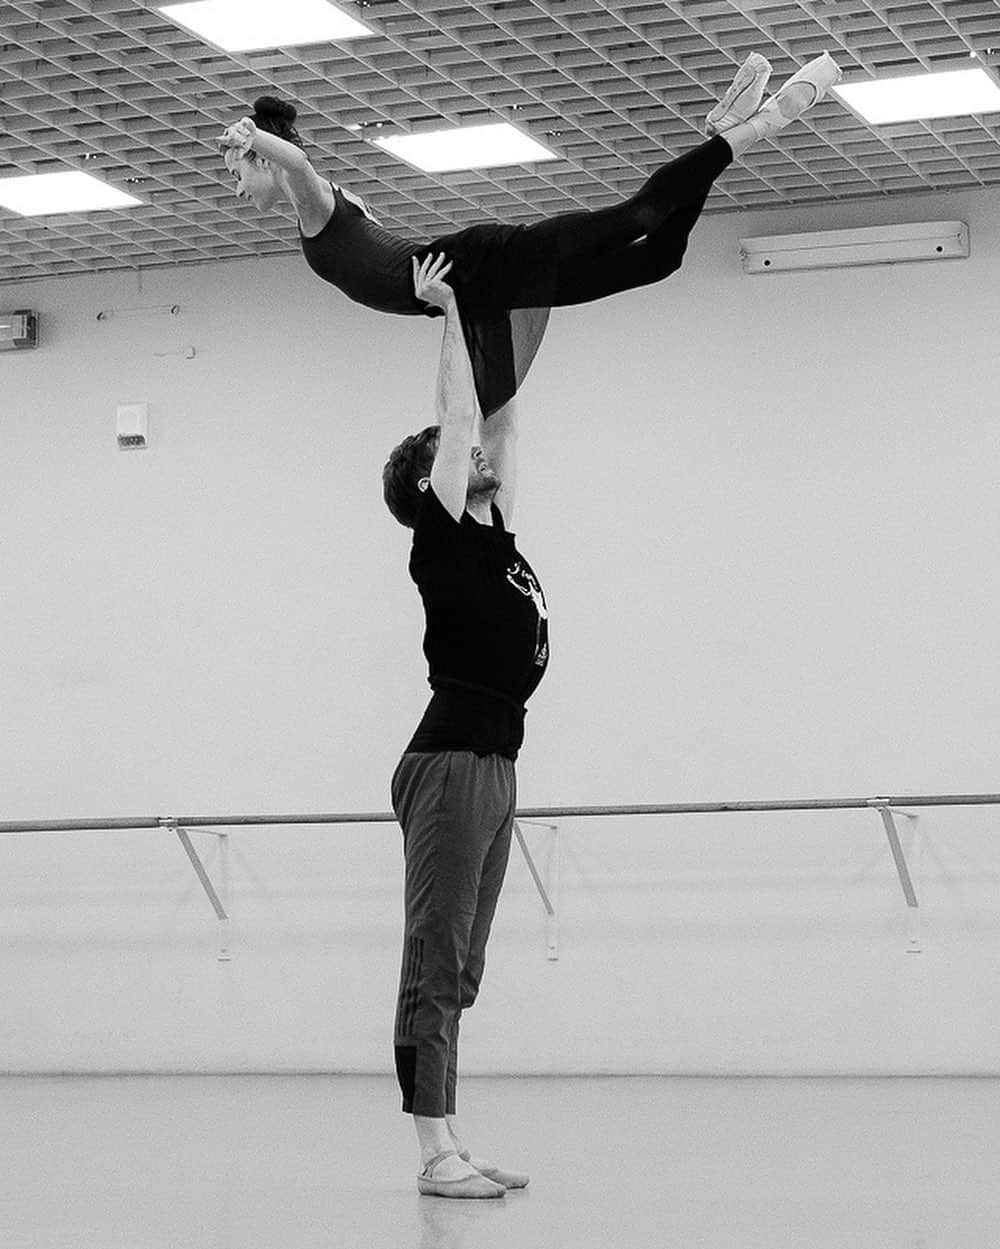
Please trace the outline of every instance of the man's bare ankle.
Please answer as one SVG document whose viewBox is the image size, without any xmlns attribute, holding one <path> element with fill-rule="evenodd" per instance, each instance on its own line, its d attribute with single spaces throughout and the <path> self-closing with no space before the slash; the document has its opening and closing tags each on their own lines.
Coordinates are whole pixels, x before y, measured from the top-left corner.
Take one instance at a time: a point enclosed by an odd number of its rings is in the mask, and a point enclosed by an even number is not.
<svg viewBox="0 0 1000 1249">
<path fill-rule="evenodd" d="M 414 1115 L 414 1123 L 418 1134 L 422 1163 L 425 1164 L 439 1154 L 451 1151 L 454 1147 L 445 1118 L 434 1118 Z"/>
</svg>

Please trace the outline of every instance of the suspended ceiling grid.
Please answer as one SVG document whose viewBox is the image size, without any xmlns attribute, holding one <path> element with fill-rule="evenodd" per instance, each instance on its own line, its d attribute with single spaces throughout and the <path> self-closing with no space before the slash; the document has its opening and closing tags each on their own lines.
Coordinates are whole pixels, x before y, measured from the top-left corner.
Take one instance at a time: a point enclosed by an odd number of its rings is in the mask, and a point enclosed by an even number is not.
<svg viewBox="0 0 1000 1249">
<path fill-rule="evenodd" d="M 1 0 L 0 5 L 0 177 L 82 168 L 143 199 L 140 208 L 28 219 L 0 208 L 0 281 L 270 255 L 298 250 L 293 215 L 285 209 L 264 215 L 236 197 L 213 140 L 261 94 L 278 94 L 295 102 L 310 156 L 319 171 L 365 198 L 386 227 L 419 239 L 489 218 L 524 223 L 550 213 L 605 206 L 636 189 L 651 169 L 702 141 L 704 118 L 748 51 L 761 51 L 773 62 L 777 83 L 824 49 L 833 52 L 848 77 L 884 76 L 896 70 L 967 68 L 973 55 L 996 72 L 1000 64 L 1000 0 L 797 0 L 495 0 L 377 0 L 341 4 L 376 32 L 363 40 L 262 52 L 223 53 L 175 25 L 142 0 Z M 831 97 L 773 143 L 762 144 L 727 171 L 708 200 L 707 212 L 725 212 L 1000 185 L 1000 114 L 871 128 Z M 555 149 L 560 159 L 534 166 L 434 175 L 419 173 L 370 143 L 372 135 L 501 119 L 513 121 Z"/>
</svg>

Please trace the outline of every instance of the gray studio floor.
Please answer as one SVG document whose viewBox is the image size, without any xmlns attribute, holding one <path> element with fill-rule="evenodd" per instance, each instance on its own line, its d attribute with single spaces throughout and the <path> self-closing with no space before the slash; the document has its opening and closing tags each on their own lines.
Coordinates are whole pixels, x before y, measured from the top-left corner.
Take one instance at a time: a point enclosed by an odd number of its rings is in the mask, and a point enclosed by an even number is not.
<svg viewBox="0 0 1000 1249">
<path fill-rule="evenodd" d="M 0 1078 L 0 1243 L 7 1249 L 236 1249 L 590 1249 L 693 1249 L 995 1249 L 1000 1243 L 1000 1079 L 699 1079 L 642 1077 L 464 1079 L 458 1114 L 474 1152 L 531 1173 L 531 1186 L 495 1201 L 458 1201 L 417 1195 L 415 1137 L 391 1078 L 302 1076 Z"/>
</svg>

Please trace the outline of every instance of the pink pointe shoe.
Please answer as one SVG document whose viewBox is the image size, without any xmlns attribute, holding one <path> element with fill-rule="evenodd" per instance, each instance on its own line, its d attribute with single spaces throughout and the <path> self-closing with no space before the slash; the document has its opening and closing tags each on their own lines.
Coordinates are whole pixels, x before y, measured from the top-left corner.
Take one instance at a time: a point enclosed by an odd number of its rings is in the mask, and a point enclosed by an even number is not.
<svg viewBox="0 0 1000 1249">
<path fill-rule="evenodd" d="M 814 97 L 804 108 L 809 109 L 821 100 L 829 89 L 839 83 L 843 75 L 842 71 L 828 51 L 819 57 L 809 62 L 792 76 L 772 98 L 776 100 L 792 85 L 804 82 L 809 84 L 814 90 Z"/>
<path fill-rule="evenodd" d="M 760 137 L 765 137 L 783 128 L 800 117 L 824 98 L 828 90 L 839 82 L 844 74 L 828 52 L 808 63 L 798 71 L 774 94 L 765 103 L 749 121 L 758 131 Z M 802 106 L 796 106 L 790 114 L 781 111 L 780 103 L 792 87 L 799 84 L 806 84 L 812 89 L 812 98 Z"/>
<path fill-rule="evenodd" d="M 722 99 L 708 115 L 706 122 L 706 134 L 713 136 L 747 121 L 758 109 L 772 71 L 771 63 L 759 53 L 750 53 L 738 71 L 732 84 Z"/>
<path fill-rule="evenodd" d="M 504 1196 L 506 1191 L 504 1186 L 493 1182 L 484 1175 L 478 1173 L 471 1176 L 454 1179 L 435 1179 L 433 1173 L 435 1168 L 444 1158 L 459 1155 L 457 1150 L 447 1150 L 438 1154 L 429 1161 L 417 1175 L 417 1187 L 420 1194 L 456 1198 L 499 1198 Z"/>
</svg>

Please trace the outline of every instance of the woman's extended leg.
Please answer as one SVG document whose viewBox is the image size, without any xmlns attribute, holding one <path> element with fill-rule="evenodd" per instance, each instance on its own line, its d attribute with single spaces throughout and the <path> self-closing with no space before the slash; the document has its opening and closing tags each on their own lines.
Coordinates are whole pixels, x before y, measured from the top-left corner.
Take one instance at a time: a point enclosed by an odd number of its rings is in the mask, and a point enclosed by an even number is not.
<svg viewBox="0 0 1000 1249">
<path fill-rule="evenodd" d="M 679 269 L 682 265 L 690 234 L 700 215 L 708 194 L 707 190 L 700 199 L 671 215 L 660 228 L 641 239 L 561 276 L 558 289 L 558 306 L 567 306 L 591 302 L 618 293 L 662 280 Z"/>
<path fill-rule="evenodd" d="M 680 267 L 691 231 L 700 214 L 715 178 L 733 161 L 733 151 L 721 135 L 657 171 L 634 197 L 607 209 L 562 215 L 518 230 L 515 244 L 476 282 L 463 281 L 465 275 L 456 271 L 455 284 L 480 407 L 485 420 L 508 401 L 517 391 L 533 359 L 546 326 L 549 308 L 587 302 L 658 280 Z M 432 244 L 450 255 L 456 249 L 447 237 Z"/>
<path fill-rule="evenodd" d="M 470 248 L 478 266 L 456 266 L 455 283 L 482 413 L 486 419 L 516 393 L 540 342 L 549 308 L 588 302 L 664 279 L 681 267 L 691 232 L 719 175 L 752 145 L 774 136 L 820 100 L 841 75 L 832 58 L 826 54 L 808 63 L 748 119 L 741 121 L 740 90 L 721 101 L 718 121 L 727 126 L 706 143 L 657 170 L 634 196 L 606 209 L 565 214 L 528 226 L 507 227 L 501 236 L 496 226 L 468 228 L 431 245 L 452 255 L 457 239 Z M 755 93 L 743 84 L 742 108 L 754 108 L 763 88 L 760 79 Z"/>
<path fill-rule="evenodd" d="M 679 268 L 690 232 L 717 177 L 753 144 L 776 135 L 819 101 L 840 77 L 840 71 L 828 53 L 806 64 L 751 117 L 715 135 L 712 139 L 655 171 L 638 192 L 620 204 L 594 211 L 563 214 L 527 228 L 524 241 L 553 258 L 547 273 L 542 266 L 517 267 L 510 286 L 521 285 L 522 291 L 509 290 L 509 307 L 579 303 L 658 280 Z M 544 291 L 539 288 L 546 277 L 550 286 Z M 519 305 L 518 294 L 527 298 Z"/>
<path fill-rule="evenodd" d="M 657 170 L 635 194 L 619 204 L 603 209 L 562 214 L 528 228 L 535 241 L 547 242 L 554 251 L 556 263 L 556 285 L 550 305 L 560 306 L 567 288 L 578 289 L 582 267 L 605 261 L 608 256 L 667 226 L 671 218 L 685 209 L 697 205 L 699 213 L 714 182 L 734 159 L 733 150 L 723 136 L 717 136 Z"/>
</svg>

